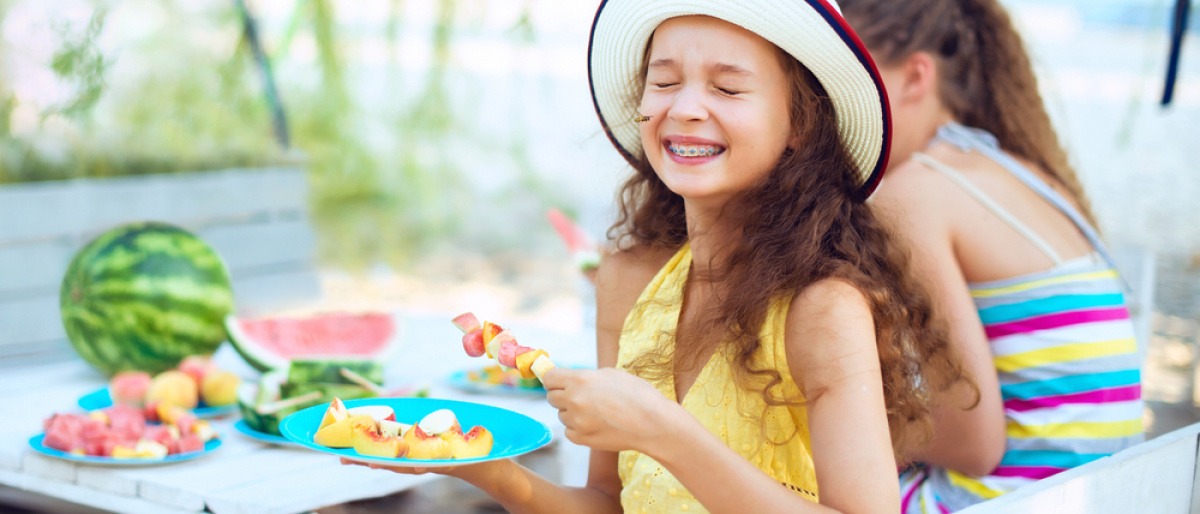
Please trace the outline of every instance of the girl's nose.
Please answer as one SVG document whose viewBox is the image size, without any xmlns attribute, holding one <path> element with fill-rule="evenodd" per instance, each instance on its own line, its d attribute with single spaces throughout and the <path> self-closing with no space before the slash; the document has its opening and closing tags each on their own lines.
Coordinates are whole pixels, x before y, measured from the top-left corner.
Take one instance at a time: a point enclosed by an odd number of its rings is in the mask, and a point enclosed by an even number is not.
<svg viewBox="0 0 1200 514">
<path fill-rule="evenodd" d="M 671 105 L 667 113 L 668 117 L 678 122 L 701 121 L 706 120 L 709 114 L 704 102 L 704 88 L 695 86 L 689 86 L 681 88 L 673 97 Z"/>
</svg>

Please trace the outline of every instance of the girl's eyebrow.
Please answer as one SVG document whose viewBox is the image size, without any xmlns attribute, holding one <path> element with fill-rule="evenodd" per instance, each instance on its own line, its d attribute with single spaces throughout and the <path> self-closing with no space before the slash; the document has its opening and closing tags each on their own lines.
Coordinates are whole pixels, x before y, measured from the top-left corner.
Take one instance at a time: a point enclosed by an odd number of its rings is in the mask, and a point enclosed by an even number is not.
<svg viewBox="0 0 1200 514">
<path fill-rule="evenodd" d="M 729 74 L 745 76 L 754 75 L 751 71 L 733 64 L 719 63 L 709 66 L 718 74 Z M 649 63 L 648 69 L 667 68 L 675 67 L 676 63 L 673 59 L 666 58 L 657 59 Z"/>
</svg>

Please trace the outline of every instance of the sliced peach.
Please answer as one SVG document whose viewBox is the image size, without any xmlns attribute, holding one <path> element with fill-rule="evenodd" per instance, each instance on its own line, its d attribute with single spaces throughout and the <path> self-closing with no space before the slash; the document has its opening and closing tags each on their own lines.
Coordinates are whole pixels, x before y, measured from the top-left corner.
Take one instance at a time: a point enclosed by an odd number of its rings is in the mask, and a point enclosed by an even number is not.
<svg viewBox="0 0 1200 514">
<path fill-rule="evenodd" d="M 326 411 L 318 428 L 324 428 L 338 421 L 345 419 L 349 416 L 346 408 L 340 398 L 334 397 Z"/>
<path fill-rule="evenodd" d="M 383 435 L 376 426 L 363 423 L 352 426 L 351 432 L 352 446 L 358 454 L 379 457 L 396 458 L 405 454 L 408 445 L 402 437 Z"/>
<path fill-rule="evenodd" d="M 314 437 L 314 442 L 323 446 L 334 448 L 348 448 L 353 447 L 352 431 L 354 426 L 363 424 L 375 427 L 377 422 L 369 415 L 362 415 L 360 416 L 352 416 L 333 423 L 325 427 L 318 429 Z"/>
<path fill-rule="evenodd" d="M 452 449 L 449 443 L 438 436 L 430 435 L 423 431 L 419 425 L 413 425 L 402 437 L 409 447 L 405 457 L 412 459 L 448 459 L 452 457 Z"/>
<path fill-rule="evenodd" d="M 527 379 L 536 377 L 531 368 L 536 359 L 541 356 L 548 356 L 546 351 L 539 349 L 524 352 L 517 355 L 515 359 L 516 368 L 522 377 Z"/>
<path fill-rule="evenodd" d="M 494 439 L 490 431 L 483 427 L 477 425 L 464 434 L 459 428 L 443 433 L 440 437 L 449 443 L 451 447 L 452 459 L 465 459 L 483 457 L 489 455 L 494 443 Z"/>
</svg>

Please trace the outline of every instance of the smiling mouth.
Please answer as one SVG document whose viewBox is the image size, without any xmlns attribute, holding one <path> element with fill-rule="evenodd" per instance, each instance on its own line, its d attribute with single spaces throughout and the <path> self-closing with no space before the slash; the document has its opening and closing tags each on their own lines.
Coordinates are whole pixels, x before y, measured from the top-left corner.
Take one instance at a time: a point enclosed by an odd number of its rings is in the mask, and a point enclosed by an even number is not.
<svg viewBox="0 0 1200 514">
<path fill-rule="evenodd" d="M 725 151 L 724 147 L 712 145 L 698 145 L 676 144 L 672 143 L 667 146 L 668 151 L 677 156 L 682 157 L 709 157 L 721 154 Z"/>
</svg>

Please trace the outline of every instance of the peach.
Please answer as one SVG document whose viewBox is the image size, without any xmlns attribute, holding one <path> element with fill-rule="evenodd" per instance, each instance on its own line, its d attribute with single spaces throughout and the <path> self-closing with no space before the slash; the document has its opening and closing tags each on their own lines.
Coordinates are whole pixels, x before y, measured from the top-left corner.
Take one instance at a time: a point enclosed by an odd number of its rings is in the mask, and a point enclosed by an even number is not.
<svg viewBox="0 0 1200 514">
<path fill-rule="evenodd" d="M 204 375 L 201 384 L 200 394 L 205 404 L 211 407 L 230 405 L 237 401 L 237 391 L 242 379 L 236 374 L 229 371 L 216 369 Z"/>
<path fill-rule="evenodd" d="M 198 387 L 189 375 L 177 370 L 170 370 L 161 373 L 153 378 L 146 393 L 145 404 L 157 403 L 162 404 L 169 404 L 191 410 L 197 406 L 199 397 Z"/>
<path fill-rule="evenodd" d="M 401 437 L 383 435 L 374 425 L 360 424 L 354 426 L 351 432 L 352 446 L 357 453 L 368 456 L 394 458 L 404 455 L 408 447 L 406 441 Z"/>
<path fill-rule="evenodd" d="M 452 447 L 447 441 L 437 436 L 426 434 L 419 425 L 414 425 L 404 434 L 403 439 L 408 444 L 407 458 L 424 460 L 435 459 L 448 459 L 452 457 Z"/>
<path fill-rule="evenodd" d="M 482 337 L 487 355 L 490 358 L 494 358 L 498 354 L 493 351 L 493 344 L 492 342 L 495 336 L 506 331 L 501 327 L 491 322 L 485 321 L 482 327 Z M 494 345 L 498 349 L 499 345 L 499 341 Z"/>
<path fill-rule="evenodd" d="M 494 439 L 491 433 L 486 428 L 477 425 L 473 427 L 465 434 L 457 427 L 440 435 L 441 438 L 449 443 L 451 447 L 452 459 L 465 459 L 483 457 L 489 455 L 494 443 Z"/>
<path fill-rule="evenodd" d="M 352 431 L 356 425 L 367 425 L 373 427 L 377 426 L 375 420 L 369 416 L 351 416 L 319 429 L 314 436 L 314 443 L 333 448 L 348 448 L 353 447 Z"/>
<path fill-rule="evenodd" d="M 203 382 L 205 377 L 210 373 L 217 370 L 216 366 L 211 360 L 210 356 L 198 355 L 189 355 L 182 360 L 178 365 L 176 369 L 188 375 L 194 381 L 198 388 L 202 387 Z"/>
<path fill-rule="evenodd" d="M 347 411 L 343 403 L 340 398 L 334 397 L 326 411 L 318 428 L 323 428 L 348 417 Z"/>
<path fill-rule="evenodd" d="M 143 406 L 146 394 L 152 381 L 150 374 L 144 371 L 122 371 L 113 376 L 109 383 L 109 392 L 114 404 L 136 407 Z"/>
</svg>

